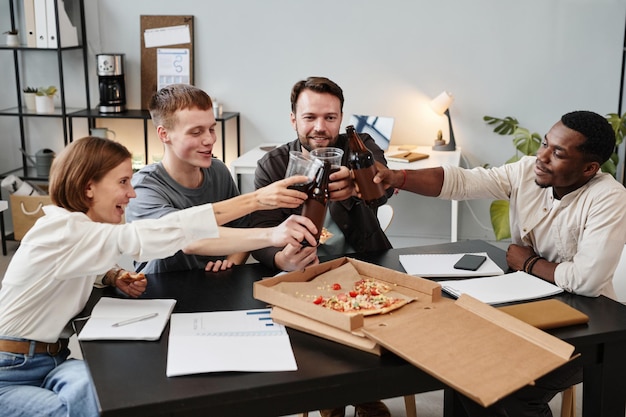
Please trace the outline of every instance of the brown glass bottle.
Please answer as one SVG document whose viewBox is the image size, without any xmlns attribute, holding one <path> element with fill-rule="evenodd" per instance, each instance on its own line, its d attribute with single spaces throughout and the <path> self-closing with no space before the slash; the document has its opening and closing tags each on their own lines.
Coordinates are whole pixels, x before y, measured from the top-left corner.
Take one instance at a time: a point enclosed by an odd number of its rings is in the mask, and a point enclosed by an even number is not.
<svg viewBox="0 0 626 417">
<path fill-rule="evenodd" d="M 303 204 L 302 215 L 310 219 L 315 225 L 317 229 L 317 232 L 314 236 L 318 243 L 321 234 L 325 218 L 327 206 L 329 199 L 329 189 L 328 191 L 329 176 L 331 172 L 331 166 L 329 162 L 324 162 L 323 166 L 318 169 L 314 183 L 307 192 L 308 196 L 307 200 Z M 310 246 L 309 242 L 303 239 L 302 246 Z"/>
<path fill-rule="evenodd" d="M 356 132 L 353 125 L 348 125 L 346 131 L 348 136 L 350 152 L 348 163 L 352 171 L 362 197 L 366 204 L 377 207 L 385 203 L 385 192 L 381 183 L 377 184 L 372 181 L 376 173 L 375 160 L 372 153 L 363 143 Z"/>
</svg>

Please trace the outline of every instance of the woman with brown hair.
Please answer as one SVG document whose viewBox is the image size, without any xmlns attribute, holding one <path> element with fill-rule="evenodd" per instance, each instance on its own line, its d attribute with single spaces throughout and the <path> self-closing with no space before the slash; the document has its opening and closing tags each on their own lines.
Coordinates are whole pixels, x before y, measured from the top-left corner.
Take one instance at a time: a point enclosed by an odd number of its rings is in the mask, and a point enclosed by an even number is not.
<svg viewBox="0 0 626 417">
<path fill-rule="evenodd" d="M 127 254 L 138 260 L 167 256 L 202 239 L 212 239 L 216 252 L 247 250 L 272 245 L 298 244 L 304 237 L 313 245 L 315 228 L 309 220 L 300 216 L 293 216 L 276 228 L 260 229 L 231 229 L 217 226 L 254 210 L 300 205 L 307 194 L 286 188 L 302 178 L 283 180 L 258 197 L 256 206 L 229 203 L 220 209 L 217 204 L 207 204 L 179 211 L 155 220 L 144 220 L 122 225 L 125 206 L 136 195 L 130 182 L 132 175 L 131 154 L 123 145 L 107 139 L 87 137 L 70 144 L 56 159 L 51 167 L 49 191 L 53 205 L 44 207 L 44 214 L 24 237 L 6 272 L 0 291 L 0 406 L 3 416 L 98 416 L 98 408 L 86 367 L 81 360 L 68 360 L 67 340 L 61 337 L 63 329 L 85 307 L 95 283 L 113 285 L 130 296 L 137 297 L 143 292 L 147 284 L 145 279 L 134 280 L 113 266 L 121 254 Z"/>
</svg>

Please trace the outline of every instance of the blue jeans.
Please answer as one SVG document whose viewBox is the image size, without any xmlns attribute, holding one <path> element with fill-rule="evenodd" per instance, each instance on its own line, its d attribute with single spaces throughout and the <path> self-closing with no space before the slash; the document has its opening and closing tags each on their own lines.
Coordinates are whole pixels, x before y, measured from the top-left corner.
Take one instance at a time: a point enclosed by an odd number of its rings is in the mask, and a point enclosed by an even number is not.
<svg viewBox="0 0 626 417">
<path fill-rule="evenodd" d="M 44 353 L 31 355 L 0 352 L 0 408 L 3 417 L 86 417 L 99 415 L 97 403 L 87 367 L 82 360 L 66 359 L 70 352 L 66 347 L 54 356 Z"/>
</svg>

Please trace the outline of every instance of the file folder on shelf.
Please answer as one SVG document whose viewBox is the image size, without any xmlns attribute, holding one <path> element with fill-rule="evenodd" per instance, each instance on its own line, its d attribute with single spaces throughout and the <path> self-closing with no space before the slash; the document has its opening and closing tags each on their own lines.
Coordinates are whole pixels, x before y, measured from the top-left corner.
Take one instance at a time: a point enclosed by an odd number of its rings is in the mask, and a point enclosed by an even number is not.
<svg viewBox="0 0 626 417">
<path fill-rule="evenodd" d="M 34 0 L 35 35 L 36 35 L 36 48 L 48 48 L 47 24 L 46 9 L 46 0 Z"/>
<path fill-rule="evenodd" d="M 23 0 L 24 17 L 25 25 L 26 37 L 27 47 L 37 47 L 36 29 L 35 22 L 35 15 L 34 0 Z"/>
</svg>

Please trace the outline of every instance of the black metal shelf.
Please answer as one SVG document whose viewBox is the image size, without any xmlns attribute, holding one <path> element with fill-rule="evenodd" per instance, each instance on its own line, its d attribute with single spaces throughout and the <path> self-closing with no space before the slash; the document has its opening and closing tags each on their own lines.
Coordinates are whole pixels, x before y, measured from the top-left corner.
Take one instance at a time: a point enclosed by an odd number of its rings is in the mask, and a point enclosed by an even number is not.
<svg viewBox="0 0 626 417">
<path fill-rule="evenodd" d="M 86 34 L 84 0 L 65 0 L 66 5 L 72 2 L 71 6 L 74 7 L 75 24 L 78 32 L 78 45 L 70 46 L 60 46 L 63 40 L 60 33 L 58 13 L 60 4 L 58 0 L 54 0 L 54 5 L 56 12 L 56 36 L 59 46 L 52 48 L 33 47 L 25 45 L 15 46 L 0 45 L 0 54 L 11 54 L 14 68 L 16 106 L 0 110 L 0 117 L 16 117 L 19 129 L 19 147 L 29 153 L 26 137 L 26 120 L 33 122 L 32 118 L 49 118 L 61 120 L 64 145 L 69 143 L 68 123 L 70 114 L 78 112 L 83 108 L 90 108 L 87 42 Z M 56 64 L 58 72 L 58 92 L 60 103 L 52 113 L 39 113 L 27 109 L 24 105 L 22 93 L 22 87 L 28 85 L 22 66 L 27 65 L 28 59 L 44 53 L 45 58 Z M 66 86 L 64 68 L 64 62 L 70 55 L 75 56 L 71 51 L 76 51 L 82 54 L 82 60 L 84 77 L 85 99 L 84 103 L 78 107 L 66 107 Z M 0 174 L 0 179 L 10 174 L 19 175 L 22 179 L 37 182 L 47 182 L 49 178 L 39 177 L 30 166 L 25 155 L 21 155 L 21 166 Z M 24 22 L 23 16 L 19 16 L 18 10 L 23 11 L 22 0 L 7 0 L 9 4 L 9 9 L 11 29 L 26 33 L 25 27 L 17 27 L 19 23 Z M 3 251 L 5 251 L 5 240 L 14 238 L 12 234 L 6 235 L 2 229 L 2 241 Z M 73 86 L 81 81 L 72 79 L 70 84 Z M 16 158 L 15 165 L 20 164 Z M 5 216 L 3 211 L 0 216 Z"/>
<path fill-rule="evenodd" d="M 69 136 L 71 141 L 73 137 L 73 118 L 85 118 L 89 119 L 89 127 L 95 127 L 95 119 L 136 119 L 143 120 L 144 146 L 145 163 L 148 163 L 148 122 L 151 118 L 149 111 L 144 109 L 130 109 L 123 112 L 115 113 L 102 113 L 95 109 L 82 109 L 68 114 L 69 124 Z M 237 156 L 240 156 L 240 143 L 241 139 L 240 130 L 240 112 L 224 112 L 216 118 L 216 121 L 221 123 L 222 143 L 222 161 L 225 162 L 226 154 L 226 122 L 232 119 L 236 120 L 236 130 Z"/>
<path fill-rule="evenodd" d="M 63 141 L 66 146 L 69 142 L 68 121 L 70 113 L 77 112 L 80 108 L 69 108 L 66 104 L 65 77 L 63 64 L 65 51 L 81 51 L 84 75 L 85 100 L 84 107 L 91 108 L 90 102 L 87 53 L 87 41 L 85 27 L 85 19 L 84 0 L 65 0 L 77 2 L 73 4 L 78 6 L 79 22 L 75 22 L 79 32 L 78 45 L 68 46 L 61 46 L 62 41 L 57 11 L 56 37 L 60 46 L 53 48 L 34 47 L 25 45 L 15 46 L 0 45 L 0 51 L 6 51 L 12 53 L 13 57 L 17 106 L 0 110 L 0 116 L 12 116 L 18 118 L 20 137 L 20 147 L 28 152 L 26 144 L 25 119 L 34 117 L 39 118 L 62 118 Z M 22 85 L 29 85 L 24 82 L 21 65 L 28 59 L 28 55 L 40 53 L 54 53 L 58 69 L 58 92 L 60 100 L 60 106 L 56 107 L 52 113 L 39 113 L 29 110 L 23 106 L 22 95 Z M 15 10 L 24 10 L 16 5 L 21 4 L 21 0 L 9 0 L 11 30 L 21 29 L 20 32 L 25 32 L 24 28 L 18 28 L 16 22 L 23 22 L 25 19 L 20 19 Z M 28 177 L 26 157 L 22 154 L 22 162 L 23 176 Z M 55 4 L 55 10 L 59 10 L 58 0 L 54 0 Z"/>
</svg>

